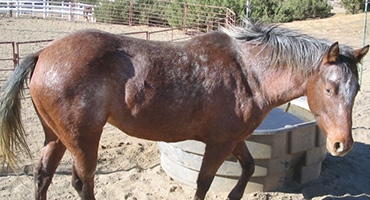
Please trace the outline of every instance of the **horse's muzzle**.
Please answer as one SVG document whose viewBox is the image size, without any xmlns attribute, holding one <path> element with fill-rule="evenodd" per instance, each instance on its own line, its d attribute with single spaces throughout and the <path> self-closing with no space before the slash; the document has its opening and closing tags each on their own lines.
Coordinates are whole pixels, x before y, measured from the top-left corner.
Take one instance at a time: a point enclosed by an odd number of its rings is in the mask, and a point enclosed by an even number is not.
<svg viewBox="0 0 370 200">
<path fill-rule="evenodd" d="M 354 140 L 342 141 L 336 141 L 332 142 L 328 139 L 327 138 L 326 145 L 327 149 L 331 155 L 336 156 L 344 156 L 349 152 L 352 150 L 354 142 L 352 141 Z"/>
</svg>

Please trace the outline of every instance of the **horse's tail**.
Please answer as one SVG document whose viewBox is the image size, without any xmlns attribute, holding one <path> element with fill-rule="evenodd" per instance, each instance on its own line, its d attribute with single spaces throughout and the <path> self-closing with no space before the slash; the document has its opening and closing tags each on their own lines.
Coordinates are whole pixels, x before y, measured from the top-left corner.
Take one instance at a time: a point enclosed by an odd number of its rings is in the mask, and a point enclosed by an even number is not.
<svg viewBox="0 0 370 200">
<path fill-rule="evenodd" d="M 2 165 L 6 164 L 12 168 L 16 173 L 16 163 L 17 157 L 15 153 L 16 150 L 20 150 L 28 156 L 32 158 L 30 150 L 26 142 L 25 130 L 24 130 L 21 119 L 21 99 L 23 96 L 23 91 L 25 87 L 25 83 L 29 74 L 32 73 L 38 60 L 38 53 L 32 54 L 23 59 L 20 65 L 16 67 L 14 71 L 10 77 L 7 81 L 2 89 L 2 93 L 0 96 L 0 157 Z"/>
</svg>

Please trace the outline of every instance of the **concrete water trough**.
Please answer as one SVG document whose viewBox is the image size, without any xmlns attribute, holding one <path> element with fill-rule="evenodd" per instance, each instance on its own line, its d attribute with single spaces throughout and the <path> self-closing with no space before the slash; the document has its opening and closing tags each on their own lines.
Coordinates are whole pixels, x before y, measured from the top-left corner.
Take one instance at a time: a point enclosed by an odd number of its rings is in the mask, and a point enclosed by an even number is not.
<svg viewBox="0 0 370 200">
<path fill-rule="evenodd" d="M 326 155 L 325 139 L 317 125 L 312 114 L 308 108 L 306 98 L 300 98 L 272 110 L 264 121 L 246 142 L 249 149 L 255 160 L 255 171 L 248 184 L 245 192 L 250 193 L 258 191 L 269 191 L 279 189 L 287 182 L 296 181 L 303 184 L 318 178 L 321 170 L 321 164 Z M 205 144 L 200 142 L 190 140 L 185 142 L 169 143 L 159 142 L 158 144 L 161 154 L 161 166 L 168 175 L 177 181 L 196 187 L 196 182 L 204 153 Z M 230 156 L 222 165 L 218 170 L 210 189 L 218 191 L 230 191 L 235 185 L 241 173 L 241 168 L 236 158 Z"/>
</svg>

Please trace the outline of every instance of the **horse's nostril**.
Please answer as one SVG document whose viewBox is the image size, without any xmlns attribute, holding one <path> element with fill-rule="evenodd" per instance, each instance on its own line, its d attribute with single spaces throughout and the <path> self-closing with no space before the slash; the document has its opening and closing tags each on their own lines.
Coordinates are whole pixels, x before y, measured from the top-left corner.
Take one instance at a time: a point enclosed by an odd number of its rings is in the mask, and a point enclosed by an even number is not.
<svg viewBox="0 0 370 200">
<path fill-rule="evenodd" d="M 342 142 L 335 142 L 334 145 L 334 150 L 338 153 L 342 152 L 344 150 L 344 146 Z"/>
</svg>

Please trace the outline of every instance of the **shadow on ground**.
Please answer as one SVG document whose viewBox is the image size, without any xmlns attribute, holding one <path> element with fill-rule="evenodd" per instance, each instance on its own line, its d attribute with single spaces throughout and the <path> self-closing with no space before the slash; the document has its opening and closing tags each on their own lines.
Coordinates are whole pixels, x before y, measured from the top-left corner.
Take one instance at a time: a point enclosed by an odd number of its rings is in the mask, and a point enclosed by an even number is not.
<svg viewBox="0 0 370 200">
<path fill-rule="evenodd" d="M 326 196 L 324 200 L 335 199 L 370 199 L 370 145 L 358 142 L 356 142 L 353 150 L 344 157 L 335 157 L 328 154 L 322 165 L 322 169 L 320 177 L 316 180 L 303 185 L 296 183 L 287 183 L 283 189 L 279 190 L 279 192 L 297 193 L 302 193 L 306 199 L 310 199 L 321 196 Z"/>
</svg>

